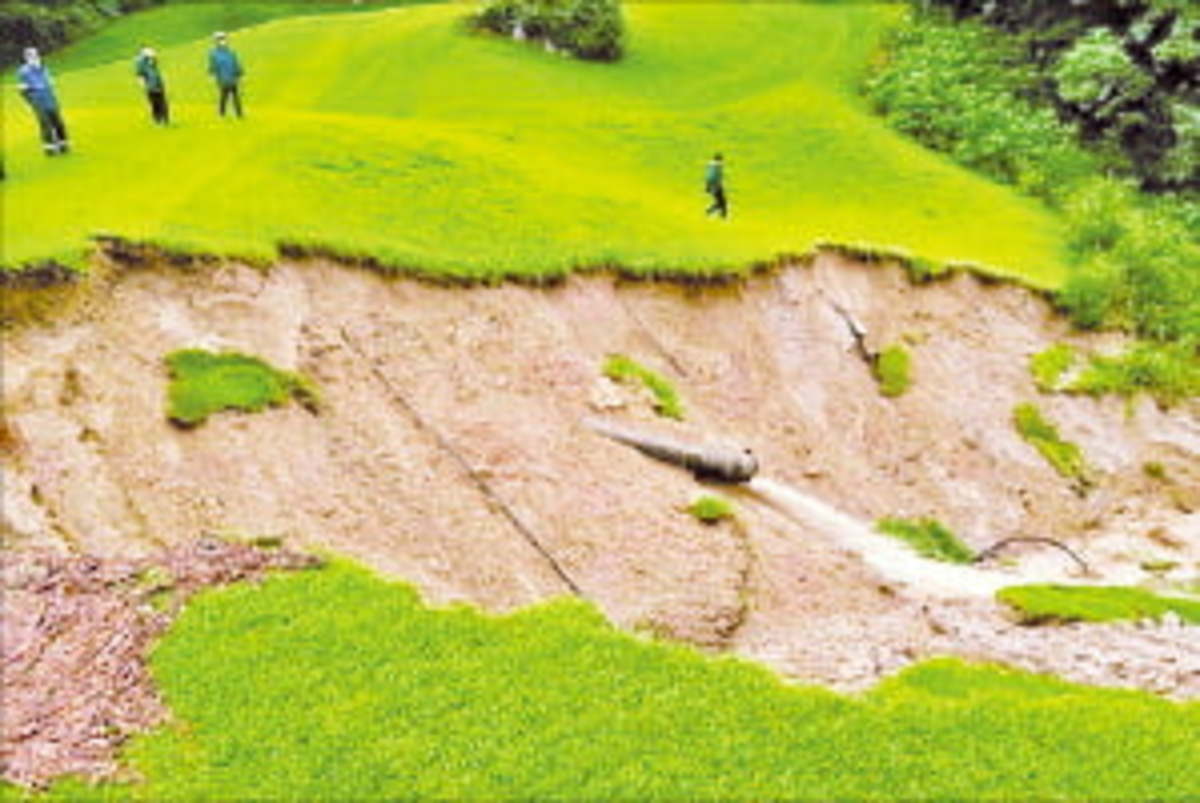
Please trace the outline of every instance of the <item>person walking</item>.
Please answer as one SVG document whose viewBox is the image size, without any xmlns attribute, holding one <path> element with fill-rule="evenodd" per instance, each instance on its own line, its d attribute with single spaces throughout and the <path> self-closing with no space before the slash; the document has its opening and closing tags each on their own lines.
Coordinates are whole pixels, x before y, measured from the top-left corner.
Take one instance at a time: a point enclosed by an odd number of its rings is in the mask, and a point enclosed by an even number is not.
<svg viewBox="0 0 1200 803">
<path fill-rule="evenodd" d="M 159 67 L 156 52 L 150 47 L 144 45 L 135 61 L 134 72 L 141 80 L 145 89 L 150 106 L 152 117 L 155 123 L 166 126 L 169 122 L 169 111 L 164 82 Z"/>
<path fill-rule="evenodd" d="M 721 153 L 716 153 L 707 165 L 705 176 L 705 190 L 712 197 L 713 202 L 706 211 L 707 216 L 717 212 L 723 219 L 728 217 L 728 209 L 723 180 L 723 158 Z"/>
<path fill-rule="evenodd" d="M 232 99 L 233 109 L 239 119 L 243 117 L 239 88 L 239 82 L 244 72 L 238 57 L 228 45 L 227 36 L 223 31 L 214 34 L 215 45 L 210 52 L 208 71 L 215 78 L 219 91 L 219 114 L 225 116 L 227 104 Z"/>
<path fill-rule="evenodd" d="M 49 156 L 68 153 L 69 149 L 68 137 L 49 70 L 42 64 L 38 50 L 33 47 L 27 47 L 23 52 L 24 62 L 17 71 L 18 89 L 33 111 L 39 125 L 44 152 Z"/>
</svg>

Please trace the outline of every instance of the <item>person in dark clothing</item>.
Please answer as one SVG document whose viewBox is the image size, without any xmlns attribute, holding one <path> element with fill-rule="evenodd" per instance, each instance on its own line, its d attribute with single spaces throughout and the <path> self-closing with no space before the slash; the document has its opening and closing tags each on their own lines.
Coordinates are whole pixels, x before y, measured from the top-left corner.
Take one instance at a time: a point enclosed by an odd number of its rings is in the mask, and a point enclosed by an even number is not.
<svg viewBox="0 0 1200 803">
<path fill-rule="evenodd" d="M 135 73 L 141 80 L 145 89 L 150 106 L 152 117 L 155 123 L 165 125 L 169 124 L 169 111 L 164 82 L 158 64 L 157 55 L 151 47 L 143 47 L 136 60 L 134 69 Z"/>
<path fill-rule="evenodd" d="M 243 117 L 239 86 L 239 82 L 244 72 L 238 57 L 228 45 L 226 33 L 219 32 L 213 35 L 216 42 L 209 55 L 208 71 L 215 79 L 219 89 L 219 114 L 224 117 L 228 101 L 232 100 L 234 111 L 239 118 Z"/>
<path fill-rule="evenodd" d="M 706 214 L 711 215 L 716 211 L 723 219 L 728 217 L 728 209 L 723 180 L 723 156 L 717 152 L 707 165 L 705 177 L 705 191 L 712 196 L 713 202 L 706 210 Z"/>
<path fill-rule="evenodd" d="M 40 56 L 36 48 L 28 47 L 23 52 L 24 62 L 17 71 L 18 89 L 33 111 L 39 125 L 44 151 L 48 157 L 65 153 L 69 150 L 68 136 L 48 69 L 41 63 Z"/>
</svg>

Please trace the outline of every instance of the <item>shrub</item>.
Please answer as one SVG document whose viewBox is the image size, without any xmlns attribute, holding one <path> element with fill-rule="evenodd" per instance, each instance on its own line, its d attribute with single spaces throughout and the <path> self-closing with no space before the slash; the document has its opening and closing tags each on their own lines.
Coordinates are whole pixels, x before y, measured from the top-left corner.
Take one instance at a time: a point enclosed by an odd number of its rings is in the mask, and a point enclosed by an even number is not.
<svg viewBox="0 0 1200 803">
<path fill-rule="evenodd" d="M 901 395 L 907 390 L 911 383 L 910 372 L 910 354 L 902 345 L 894 344 L 884 349 L 878 356 L 873 366 L 873 372 L 879 384 L 880 392 L 886 397 L 896 397 Z"/>
<path fill-rule="evenodd" d="M 710 495 L 702 495 L 692 502 L 687 511 L 700 521 L 709 524 L 713 524 L 723 519 L 730 518 L 735 514 L 732 504 L 726 499 Z"/>
<path fill-rule="evenodd" d="M 999 600 L 1009 605 L 1019 613 L 1022 622 L 1029 624 L 1059 621 L 1079 621 L 1096 622 L 1158 618 L 1170 610 L 1186 620 L 1200 625 L 1200 601 L 1162 597 L 1139 588 L 1116 586 L 1066 586 L 1047 584 L 1014 586 L 1001 589 L 996 595 Z"/>
<path fill-rule="evenodd" d="M 900 539 L 912 546 L 917 553 L 925 557 L 945 562 L 962 564 L 970 563 L 976 554 L 951 531 L 935 519 L 927 518 L 912 520 L 891 517 L 880 519 L 876 524 L 876 530 Z"/>
<path fill-rule="evenodd" d="M 618 354 L 608 356 L 602 372 L 612 380 L 621 382 L 638 381 L 651 392 L 655 399 L 655 410 L 660 415 L 682 421 L 684 414 L 682 404 L 673 386 L 661 375 L 643 366 L 626 356 Z"/>
<path fill-rule="evenodd" d="M 473 19 L 477 26 L 509 36 L 520 30 L 525 37 L 547 41 L 558 48 L 566 50 L 580 58 L 603 61 L 615 61 L 622 55 L 624 27 L 618 0 L 489 0 Z"/>
<path fill-rule="evenodd" d="M 312 411 L 318 403 L 317 393 L 309 381 L 299 375 L 278 370 L 257 358 L 233 352 L 214 353 L 198 349 L 185 349 L 167 355 L 166 360 L 171 380 L 168 391 L 168 418 L 175 424 L 187 427 L 199 425 L 213 413 L 229 409 L 255 412 L 285 403 L 289 398 L 295 398 Z"/>
<path fill-rule="evenodd" d="M 1086 484 L 1087 467 L 1080 449 L 1075 444 L 1062 440 L 1055 426 L 1044 419 L 1036 406 L 1028 402 L 1016 406 L 1013 412 L 1014 422 L 1017 432 L 1041 454 L 1055 469 L 1063 477 L 1082 481 Z"/>
</svg>

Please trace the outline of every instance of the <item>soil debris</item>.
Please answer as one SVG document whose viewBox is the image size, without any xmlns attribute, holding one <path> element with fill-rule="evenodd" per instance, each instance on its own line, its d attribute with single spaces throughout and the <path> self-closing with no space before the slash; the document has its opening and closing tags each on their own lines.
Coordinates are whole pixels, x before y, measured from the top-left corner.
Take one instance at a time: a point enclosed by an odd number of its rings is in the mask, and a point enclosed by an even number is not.
<svg viewBox="0 0 1200 803">
<path fill-rule="evenodd" d="M 189 596 L 203 588 L 259 578 L 272 569 L 296 570 L 316 565 L 316 558 L 284 549 L 266 549 L 206 537 L 178 545 L 153 558 L 133 561 L 106 560 L 92 556 L 66 556 L 43 549 L 5 553 L 2 567 L 3 631 L 0 653 L 4 681 L 0 709 L 0 777 L 25 787 L 41 787 L 60 775 L 76 774 L 96 779 L 117 775 L 116 750 L 132 733 L 144 731 L 165 720 L 167 713 L 148 672 L 147 659 L 151 645 L 167 628 Z"/>
</svg>

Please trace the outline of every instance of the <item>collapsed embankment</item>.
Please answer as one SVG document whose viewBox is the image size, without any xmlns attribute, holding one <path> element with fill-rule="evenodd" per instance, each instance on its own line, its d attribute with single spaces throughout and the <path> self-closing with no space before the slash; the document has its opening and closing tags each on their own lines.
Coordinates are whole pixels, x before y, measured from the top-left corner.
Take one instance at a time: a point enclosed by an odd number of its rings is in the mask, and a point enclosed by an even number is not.
<svg viewBox="0 0 1200 803">
<path fill-rule="evenodd" d="M 596 413 L 683 438 L 718 435 L 753 447 L 765 473 L 863 522 L 886 516 L 937 516 L 977 549 L 1011 536 L 1051 536 L 1072 545 L 1111 580 L 1145 579 L 1141 562 L 1175 563 L 1175 576 L 1196 575 L 1200 551 L 1200 410 L 1194 402 L 1165 412 L 1152 404 L 1062 396 L 1039 398 L 1027 371 L 1027 357 L 1059 339 L 1076 339 L 1037 294 L 963 274 L 918 288 L 899 269 L 858 265 L 825 253 L 808 265 L 787 267 L 725 286 L 687 287 L 587 275 L 544 290 L 512 286 L 445 288 L 314 260 L 257 268 L 232 263 L 194 268 L 107 262 L 58 314 L 11 329 L 3 342 L 3 531 L 7 550 L 45 549 L 115 560 L 143 557 L 208 532 L 282 536 L 292 548 L 336 551 L 418 585 L 433 604 L 461 600 L 503 610 L 562 593 L 580 593 L 621 625 L 761 659 L 790 676 L 856 690 L 909 661 L 944 653 L 999 660 L 1080 680 L 1145 687 L 1185 698 L 1200 695 L 1199 629 L 1116 626 L 1018 628 L 989 601 L 948 601 L 888 579 L 857 558 L 822 523 L 791 520 L 744 492 L 732 491 L 737 519 L 706 526 L 682 511 L 701 489 L 690 476 L 596 435 L 580 422 Z M 254 415 L 220 414 L 194 430 L 175 429 L 165 418 L 166 352 L 189 346 L 242 351 L 314 378 L 325 399 L 319 415 L 291 405 Z M 1057 474 L 1012 428 L 1013 406 L 1034 399 L 1093 465 L 1094 485 L 1085 495 Z M 688 411 L 682 424 L 655 417 L 643 391 L 604 379 L 599 368 L 608 353 L 625 353 L 672 379 Z M 883 398 L 860 351 L 904 341 L 913 355 L 914 386 L 900 398 Z M 1069 570 L 1061 555 L 1028 547 L 1005 553 L 1015 572 Z"/>
</svg>

